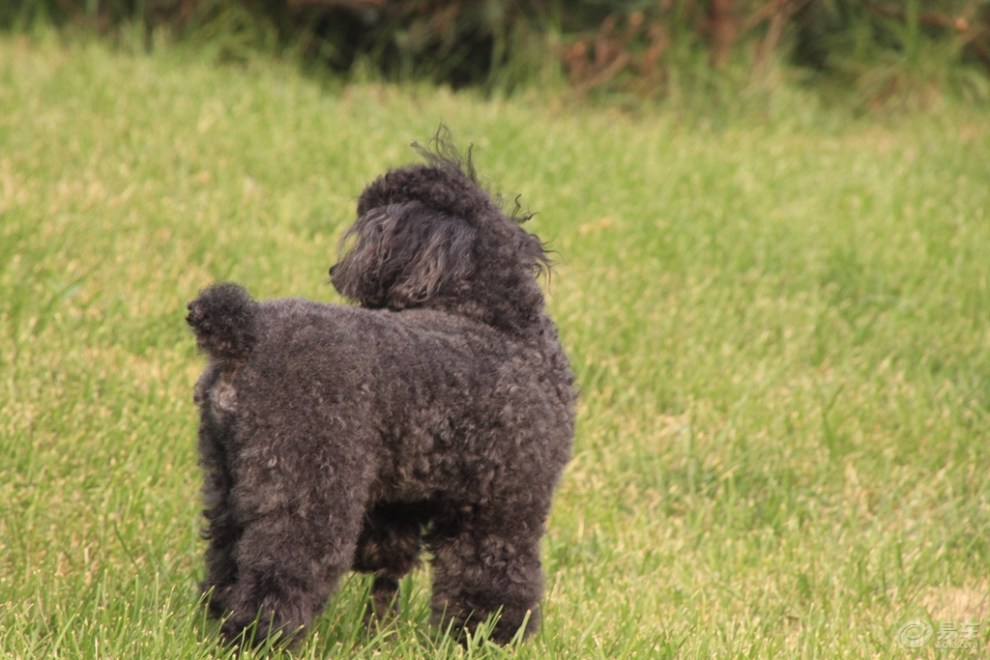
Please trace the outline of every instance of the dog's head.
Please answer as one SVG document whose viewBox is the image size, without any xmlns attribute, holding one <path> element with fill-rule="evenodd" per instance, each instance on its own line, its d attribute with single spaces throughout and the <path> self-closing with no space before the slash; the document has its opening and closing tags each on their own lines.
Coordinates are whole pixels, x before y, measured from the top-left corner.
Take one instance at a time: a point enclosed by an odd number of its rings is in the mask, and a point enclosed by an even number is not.
<svg viewBox="0 0 990 660">
<path fill-rule="evenodd" d="M 368 308 L 406 309 L 416 307 L 432 307 L 474 316 L 496 327 L 517 328 L 538 318 L 544 302 L 535 276 L 550 265 L 541 241 L 519 225 L 529 216 L 503 213 L 500 206 L 478 183 L 469 159 L 461 159 L 441 131 L 435 140 L 435 150 L 420 149 L 428 162 L 392 170 L 374 181 L 364 190 L 358 202 L 358 219 L 342 240 L 343 256 L 331 270 L 331 281 L 341 294 Z"/>
</svg>

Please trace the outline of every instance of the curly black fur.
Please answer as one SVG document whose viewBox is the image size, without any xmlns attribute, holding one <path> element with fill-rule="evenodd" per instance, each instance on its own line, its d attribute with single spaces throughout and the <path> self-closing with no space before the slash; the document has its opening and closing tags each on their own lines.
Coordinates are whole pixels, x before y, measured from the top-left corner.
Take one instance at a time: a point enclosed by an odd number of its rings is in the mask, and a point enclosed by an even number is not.
<svg viewBox="0 0 990 660">
<path fill-rule="evenodd" d="M 210 362 L 195 389 L 201 415 L 199 445 L 205 476 L 207 571 L 203 586 L 212 613 L 226 617 L 222 634 L 234 640 L 257 619 L 256 643 L 274 634 L 297 635 L 319 614 L 343 573 L 350 569 L 373 574 L 373 610 L 382 615 L 393 606 L 399 579 L 416 565 L 423 545 L 431 551 L 434 574 L 432 605 L 434 623 L 462 632 L 500 611 L 493 638 L 505 643 L 525 624 L 525 634 L 536 629 L 542 586 L 539 546 L 555 485 L 568 458 L 574 426 L 573 376 L 534 276 L 549 264 L 541 244 L 478 185 L 471 167 L 443 145 L 422 164 L 393 170 L 371 183 L 360 197 L 357 221 L 345 239 L 345 254 L 331 272 L 335 288 L 361 306 L 345 307 L 294 299 L 256 302 L 237 284 L 221 284 L 205 289 L 189 306 L 188 321 Z"/>
</svg>

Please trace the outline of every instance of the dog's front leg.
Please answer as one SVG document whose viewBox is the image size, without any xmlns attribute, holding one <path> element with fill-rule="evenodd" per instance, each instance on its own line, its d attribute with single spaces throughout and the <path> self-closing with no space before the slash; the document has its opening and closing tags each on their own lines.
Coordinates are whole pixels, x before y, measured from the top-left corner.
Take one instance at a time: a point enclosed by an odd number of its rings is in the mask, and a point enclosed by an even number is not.
<svg viewBox="0 0 990 660">
<path fill-rule="evenodd" d="M 434 538 L 430 544 L 433 551 L 434 580 L 431 604 L 433 624 L 442 628 L 449 627 L 463 642 L 465 633 L 473 632 L 479 624 L 495 614 L 499 616 L 491 635 L 492 642 L 507 644 L 521 630 L 526 636 L 538 628 L 539 613 L 538 606 L 542 591 L 542 573 L 539 557 L 539 542 L 542 531 L 539 521 L 543 515 L 540 511 L 529 516 L 533 524 L 522 524 L 519 520 L 527 520 L 526 512 L 516 511 L 480 511 L 465 517 L 454 533 Z"/>
</svg>

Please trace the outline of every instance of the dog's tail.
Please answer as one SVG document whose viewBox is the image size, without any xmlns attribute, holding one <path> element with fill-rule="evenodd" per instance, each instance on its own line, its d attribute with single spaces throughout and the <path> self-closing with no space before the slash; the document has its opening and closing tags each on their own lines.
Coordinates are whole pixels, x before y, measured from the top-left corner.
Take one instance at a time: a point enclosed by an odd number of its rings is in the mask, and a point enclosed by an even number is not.
<svg viewBox="0 0 990 660">
<path fill-rule="evenodd" d="M 214 358 L 236 360 L 244 359 L 250 354 L 257 342 L 256 318 L 259 306 L 241 286 L 230 283 L 214 284 L 200 292 L 199 296 L 188 305 L 188 314 L 186 319 L 196 336 L 198 347 Z"/>
</svg>

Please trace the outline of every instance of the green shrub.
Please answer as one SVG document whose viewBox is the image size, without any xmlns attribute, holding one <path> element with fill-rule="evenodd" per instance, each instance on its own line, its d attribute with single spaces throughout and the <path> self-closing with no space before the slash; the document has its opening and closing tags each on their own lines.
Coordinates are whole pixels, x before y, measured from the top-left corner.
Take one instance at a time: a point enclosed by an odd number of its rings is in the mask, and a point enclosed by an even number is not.
<svg viewBox="0 0 990 660">
<path fill-rule="evenodd" d="M 313 68 L 344 74 L 365 68 L 391 79 L 411 79 L 504 91 L 545 80 L 547 71 L 556 71 L 578 97 L 593 95 L 609 98 L 663 98 L 685 93 L 685 84 L 703 91 L 715 84 L 734 91 L 768 85 L 782 66 L 794 77 L 828 81 L 834 89 L 854 92 L 860 105 L 874 106 L 906 101 L 930 105 L 946 92 L 985 97 L 990 63 L 990 3 L 985 0 L 908 0 L 904 2 L 847 0 L 569 0 L 237 0 L 25 0 L 0 9 L 0 27 L 23 28 L 39 22 L 75 26 L 117 36 L 128 26 L 148 34 L 161 29 L 182 38 L 209 44 L 222 60 L 244 60 L 253 54 L 292 51 Z"/>
</svg>

